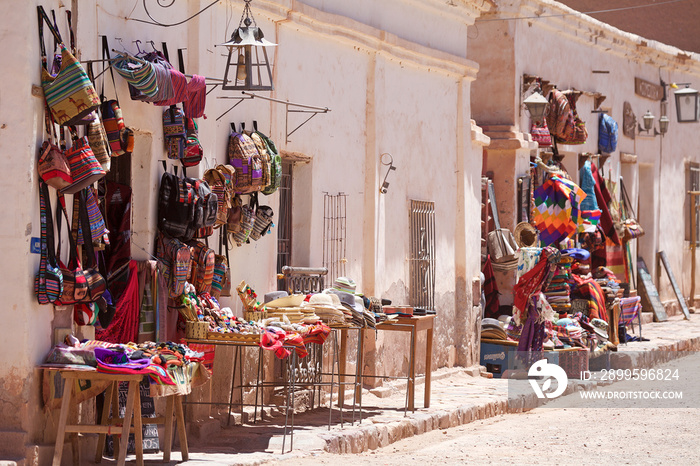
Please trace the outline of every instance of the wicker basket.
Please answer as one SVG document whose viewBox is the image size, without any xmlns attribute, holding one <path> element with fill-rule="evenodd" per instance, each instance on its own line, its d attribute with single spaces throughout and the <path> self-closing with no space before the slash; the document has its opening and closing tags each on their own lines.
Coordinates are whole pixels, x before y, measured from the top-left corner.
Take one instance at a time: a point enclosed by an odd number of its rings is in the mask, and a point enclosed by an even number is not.
<svg viewBox="0 0 700 466">
<path fill-rule="evenodd" d="M 187 339 L 207 339 L 207 335 L 209 326 L 209 322 L 197 321 L 187 321 L 185 327 L 185 335 Z"/>
<path fill-rule="evenodd" d="M 211 340 L 226 341 L 232 341 L 254 343 L 260 343 L 261 334 L 250 334 L 230 333 L 208 332 L 207 339 Z"/>
<path fill-rule="evenodd" d="M 267 318 L 267 313 L 262 309 L 256 310 L 252 310 L 244 309 L 243 316 L 244 320 L 248 322 L 253 321 L 260 321 Z"/>
</svg>

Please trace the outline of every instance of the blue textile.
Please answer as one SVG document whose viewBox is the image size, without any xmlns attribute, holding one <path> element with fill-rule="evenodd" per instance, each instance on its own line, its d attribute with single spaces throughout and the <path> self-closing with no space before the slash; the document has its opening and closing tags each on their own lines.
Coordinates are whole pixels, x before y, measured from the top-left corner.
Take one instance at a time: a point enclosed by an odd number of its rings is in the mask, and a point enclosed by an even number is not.
<svg viewBox="0 0 700 466">
<path fill-rule="evenodd" d="M 598 210 L 598 205 L 596 200 L 595 189 L 596 183 L 592 173 L 591 163 L 588 159 L 581 169 L 579 175 L 580 187 L 587 195 L 582 201 L 580 205 L 580 210 Z"/>
</svg>

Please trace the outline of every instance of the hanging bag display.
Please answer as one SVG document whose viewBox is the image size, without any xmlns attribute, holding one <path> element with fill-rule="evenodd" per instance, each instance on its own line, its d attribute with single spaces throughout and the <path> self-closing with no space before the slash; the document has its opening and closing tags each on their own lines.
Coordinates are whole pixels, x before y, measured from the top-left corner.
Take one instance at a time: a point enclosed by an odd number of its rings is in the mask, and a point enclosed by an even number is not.
<svg viewBox="0 0 700 466">
<path fill-rule="evenodd" d="M 259 206 L 258 203 L 257 192 L 251 196 L 254 198 L 255 210 L 255 219 L 249 238 L 256 241 L 269 232 L 274 225 L 273 220 L 274 213 L 272 208 L 268 206 Z"/>
<path fill-rule="evenodd" d="M 610 154 L 616 150 L 618 138 L 618 124 L 612 117 L 605 113 L 601 113 L 599 123 L 599 136 L 598 147 L 600 152 L 603 153 Z"/>
<path fill-rule="evenodd" d="M 50 112 L 46 106 L 45 124 L 47 136 L 47 140 L 43 142 L 40 152 L 38 163 L 38 172 L 42 180 L 50 186 L 56 189 L 63 189 L 71 184 L 72 180 L 69 163 L 62 149 L 56 145 L 57 141 L 55 126 Z"/>
<path fill-rule="evenodd" d="M 69 190 L 74 193 L 97 181 L 106 175 L 105 171 L 97 160 L 89 144 L 88 137 L 77 138 L 76 133 L 72 130 L 74 137 L 73 146 L 66 151 L 66 157 L 70 165 L 71 174 L 73 182 Z"/>
<path fill-rule="evenodd" d="M 78 124 L 81 119 L 96 109 L 100 102 L 93 85 L 83 67 L 64 45 L 57 28 L 52 25 L 42 6 L 37 6 L 40 44 L 42 60 L 41 81 L 46 101 L 54 120 L 60 125 L 69 125 Z M 43 32 L 45 23 L 62 51 L 60 67 L 55 76 L 51 75 L 47 69 L 47 64 Z"/>
<path fill-rule="evenodd" d="M 198 165 L 202 159 L 203 155 L 203 149 L 198 138 L 198 128 L 196 122 L 191 118 L 186 117 L 185 120 L 186 134 L 186 138 L 183 153 L 181 160 L 183 167 L 190 167 Z"/>
<path fill-rule="evenodd" d="M 185 119 L 183 111 L 174 104 L 163 112 L 163 129 L 165 146 L 168 158 L 180 160 L 184 157 L 185 146 L 187 141 L 187 133 L 185 125 Z"/>
<path fill-rule="evenodd" d="M 234 217 L 238 217 L 239 221 L 238 222 L 237 228 L 232 234 L 234 240 L 239 247 L 248 242 L 255 220 L 255 211 L 253 205 L 247 204 L 249 205 L 240 205 L 232 209 L 232 213 L 235 209 Z M 229 224 L 234 223 L 229 220 Z M 253 202 L 251 198 L 251 203 Z"/>
<path fill-rule="evenodd" d="M 169 295 L 172 299 L 183 294 L 187 278 L 190 274 L 191 266 L 191 250 L 187 245 L 176 239 L 159 232 L 156 239 L 156 251 L 155 255 L 158 259 L 164 265 L 163 269 L 165 279 L 168 284 Z"/>
<path fill-rule="evenodd" d="M 495 202 L 495 193 L 492 181 L 488 181 L 488 188 L 489 200 L 494 222 L 495 230 L 488 233 L 487 238 L 487 246 L 492 261 L 496 263 L 500 263 L 512 261 L 516 259 L 516 251 L 518 247 L 512 232 L 508 229 L 500 227 L 498 212 Z"/>
<path fill-rule="evenodd" d="M 270 158 L 270 183 L 264 187 L 262 191 L 263 194 L 268 195 L 272 194 L 277 191 L 281 184 L 282 168 L 282 159 L 273 141 L 267 136 L 257 129 L 257 124 L 254 120 L 255 135 L 256 133 L 263 141 Z"/>
<path fill-rule="evenodd" d="M 229 139 L 228 154 L 229 164 L 234 167 L 235 171 L 234 181 L 235 191 L 242 194 L 259 191 L 263 189 L 263 172 L 262 161 L 253 140 L 245 134 L 236 132 L 234 124 L 231 124 L 231 131 Z"/>
<path fill-rule="evenodd" d="M 205 293 L 210 293 L 214 274 L 215 264 L 215 252 L 204 243 L 199 241 L 192 241 L 187 244 L 191 247 L 192 255 L 192 267 L 191 265 L 192 284 L 194 285 L 198 295 Z"/>
<path fill-rule="evenodd" d="M 120 75 L 132 86 L 148 97 L 154 97 L 158 92 L 156 74 L 152 64 L 144 60 L 128 56 L 117 55 L 113 65 L 118 74 Z"/>
<path fill-rule="evenodd" d="M 110 171 L 111 161 L 111 152 L 105 129 L 97 114 L 94 112 L 94 119 L 87 127 L 87 136 L 89 145 L 92 150 L 95 157 L 105 172 Z"/>
<path fill-rule="evenodd" d="M 102 122 L 113 158 L 133 152 L 134 140 L 134 132 L 125 125 L 122 112 L 118 99 L 116 84 L 114 77 L 113 67 L 109 66 L 109 70 L 115 94 L 115 99 L 111 100 L 106 99 L 104 91 L 104 77 L 102 83 L 100 113 L 102 117 Z M 111 59 L 107 37 L 103 35 L 102 40 L 102 57 L 109 63 Z"/>
<path fill-rule="evenodd" d="M 39 304 L 48 304 L 56 302 L 60 298 L 63 288 L 63 277 L 55 256 L 54 233 L 52 214 L 48 189 L 47 184 L 42 181 L 39 182 L 40 198 L 41 244 L 41 256 L 39 268 L 35 278 L 35 286 L 34 288 Z"/>
<path fill-rule="evenodd" d="M 87 280 L 79 263 L 77 257 L 77 245 L 70 231 L 69 219 L 66 209 L 64 196 L 59 194 L 56 215 L 56 219 L 58 235 L 57 248 L 57 257 L 63 278 L 63 290 L 57 304 L 64 305 L 73 304 L 85 300 L 88 293 L 87 284 Z M 70 248 L 70 255 L 67 267 L 60 261 L 61 253 L 61 225 L 63 216 L 69 229 L 68 235 Z"/>
<path fill-rule="evenodd" d="M 542 126 L 538 126 L 533 120 L 530 132 L 533 140 L 538 143 L 540 148 L 549 147 L 552 145 L 551 135 L 547 126 L 546 120 L 542 121 Z"/>
<path fill-rule="evenodd" d="M 621 178 L 620 182 L 623 196 L 622 202 L 623 208 L 623 219 L 619 228 L 617 229 L 621 230 L 621 238 L 623 242 L 628 242 L 633 239 L 639 238 L 645 234 L 644 230 L 637 220 L 628 195 L 624 183 Z"/>
<path fill-rule="evenodd" d="M 220 226 L 226 224 L 231 201 L 232 194 L 230 190 L 230 182 L 219 168 L 223 167 L 228 170 L 225 165 L 220 165 L 215 168 L 207 170 L 203 176 L 203 180 L 207 182 L 211 190 L 217 197 L 217 214 L 214 226 Z"/>
<path fill-rule="evenodd" d="M 219 244 L 218 253 L 215 257 L 215 261 L 214 270 L 211 287 L 211 295 L 218 299 L 221 296 L 230 296 L 230 276 L 228 256 L 228 249 L 226 246 L 226 255 L 222 255 L 222 250 L 224 246 L 224 240 L 226 233 L 225 227 L 219 231 Z M 228 287 L 227 294 L 223 291 L 228 280 Z"/>
</svg>

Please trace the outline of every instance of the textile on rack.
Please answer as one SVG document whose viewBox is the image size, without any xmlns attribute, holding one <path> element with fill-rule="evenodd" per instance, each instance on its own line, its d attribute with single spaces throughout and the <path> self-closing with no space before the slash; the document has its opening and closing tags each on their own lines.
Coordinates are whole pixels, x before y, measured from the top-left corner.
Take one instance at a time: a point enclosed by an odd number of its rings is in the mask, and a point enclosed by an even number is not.
<svg viewBox="0 0 700 466">
<path fill-rule="evenodd" d="M 528 304 L 531 296 L 539 293 L 551 280 L 560 257 L 560 252 L 556 249 L 552 247 L 547 247 L 542 250 L 539 262 L 529 271 L 520 277 L 513 289 L 514 303 L 513 317 L 517 325 L 520 325 L 527 317 Z"/>
<path fill-rule="evenodd" d="M 586 193 L 572 181 L 553 176 L 548 179 L 534 191 L 535 202 L 533 219 L 535 227 L 540 231 L 540 242 L 546 246 L 554 244 L 576 233 L 583 221 L 580 210 L 580 203 L 586 197 Z"/>
<path fill-rule="evenodd" d="M 199 118 L 203 116 L 206 102 L 206 88 L 205 79 L 203 76 L 193 75 L 190 81 L 187 85 L 187 97 L 183 103 L 183 107 L 184 113 L 187 118 Z"/>
<path fill-rule="evenodd" d="M 157 341 L 156 334 L 158 319 L 156 314 L 157 304 L 157 282 L 155 274 L 157 270 L 157 262 L 153 260 L 138 262 L 139 302 L 140 302 L 138 342 L 153 341 Z"/>
<path fill-rule="evenodd" d="M 484 311 L 484 317 L 498 318 L 500 305 L 499 298 L 499 294 L 495 277 L 491 263 L 490 254 L 485 263 L 482 271 L 485 277 L 483 287 L 485 299 L 486 299 Z"/>
<path fill-rule="evenodd" d="M 624 245 L 620 244 L 615 244 L 608 238 L 605 245 L 605 266 L 613 272 L 619 281 L 625 281 L 628 274 L 628 266 L 626 258 L 625 249 Z"/>
<path fill-rule="evenodd" d="M 543 345 L 546 334 L 544 322 L 539 322 L 536 314 L 538 296 L 532 296 L 528 301 L 528 307 L 529 311 L 522 330 L 518 344 L 518 352 L 539 352 L 543 350 Z"/>
<path fill-rule="evenodd" d="M 517 252 L 518 254 L 518 263 L 516 275 L 516 284 L 520 277 L 533 268 L 537 263 L 541 255 L 542 249 L 540 248 L 533 247 L 531 248 L 519 248 Z"/>
<path fill-rule="evenodd" d="M 573 277 L 577 285 L 576 293 L 589 302 L 589 319 L 599 318 L 607 321 L 607 315 L 605 295 L 600 286 L 595 280 L 590 278 L 584 279 L 574 274 Z"/>
<path fill-rule="evenodd" d="M 595 189 L 597 202 L 600 210 L 601 210 L 600 225 L 604 235 L 617 245 L 621 244 L 620 240 L 618 235 L 608 206 L 612 198 L 605 184 L 601 178 L 598 169 L 594 163 L 591 164 L 593 177 L 595 181 Z"/>
<path fill-rule="evenodd" d="M 627 326 L 631 324 L 641 310 L 641 297 L 635 296 L 636 297 L 622 298 L 620 300 L 620 306 L 621 310 L 619 322 L 621 326 L 622 325 Z"/>
<path fill-rule="evenodd" d="M 589 210 L 591 211 L 598 210 L 598 206 L 595 194 L 595 188 L 596 182 L 592 174 L 591 161 L 587 160 L 581 168 L 579 173 L 580 187 L 586 193 L 586 197 L 581 201 L 581 210 Z"/>
<path fill-rule="evenodd" d="M 129 261 L 129 275 L 127 285 L 124 291 L 116 304 L 116 313 L 111 323 L 106 329 L 100 330 L 96 330 L 96 339 L 103 341 L 115 343 L 126 343 L 136 341 L 138 334 L 139 302 L 138 285 L 138 266 L 136 261 Z"/>
<path fill-rule="evenodd" d="M 107 180 L 105 198 L 105 220 L 108 231 L 109 243 L 105 250 L 105 258 L 107 270 L 107 279 L 110 285 L 114 275 L 118 274 L 123 267 L 127 267 L 131 257 L 131 203 L 132 191 L 129 186 Z M 121 291 L 110 286 L 110 290 L 115 300 L 119 298 Z"/>
</svg>

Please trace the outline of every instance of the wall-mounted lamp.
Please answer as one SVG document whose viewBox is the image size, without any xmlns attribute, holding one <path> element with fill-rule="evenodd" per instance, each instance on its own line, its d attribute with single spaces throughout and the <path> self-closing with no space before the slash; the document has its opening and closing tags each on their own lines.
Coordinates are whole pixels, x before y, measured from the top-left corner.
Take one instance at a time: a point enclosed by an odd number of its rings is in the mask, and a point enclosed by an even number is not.
<svg viewBox="0 0 700 466">
<path fill-rule="evenodd" d="M 278 45 L 265 39 L 262 30 L 257 27 L 250 8 L 250 0 L 245 0 L 245 5 L 238 29 L 234 30 L 229 41 L 218 45 L 226 47 L 229 52 L 222 86 L 222 90 L 251 90 L 264 91 L 273 90 L 272 74 L 266 48 Z M 232 67 L 232 79 L 228 78 Z"/>
<path fill-rule="evenodd" d="M 549 101 L 542 95 L 539 86 L 538 86 L 533 93 L 524 100 L 523 103 L 526 107 L 531 119 L 538 125 L 543 122 L 546 109 Z"/>
<path fill-rule="evenodd" d="M 691 83 L 680 83 L 681 85 L 685 85 L 685 88 L 675 91 L 674 94 L 676 103 L 677 117 L 677 122 L 697 122 L 699 119 L 699 92 L 696 90 L 689 87 Z M 673 83 L 669 86 L 678 90 L 678 84 Z"/>
<path fill-rule="evenodd" d="M 388 166 L 388 168 L 381 187 L 380 186 L 379 192 L 384 195 L 388 190 L 389 184 L 387 180 L 389 173 L 396 170 L 396 168 L 393 164 L 393 157 L 388 153 L 383 153 L 380 157 L 380 161 L 383 165 Z M 388 162 L 385 162 L 385 155 L 387 158 Z"/>
<path fill-rule="evenodd" d="M 643 132 L 651 136 L 650 132 L 653 128 L 653 136 L 664 135 L 668 130 L 669 123 L 670 121 L 667 116 L 663 115 L 663 116 L 659 118 L 659 127 L 658 132 L 654 125 L 654 121 L 655 117 L 648 109 L 642 118 L 643 122 L 643 125 L 638 124 L 638 129 L 639 133 Z"/>
</svg>

